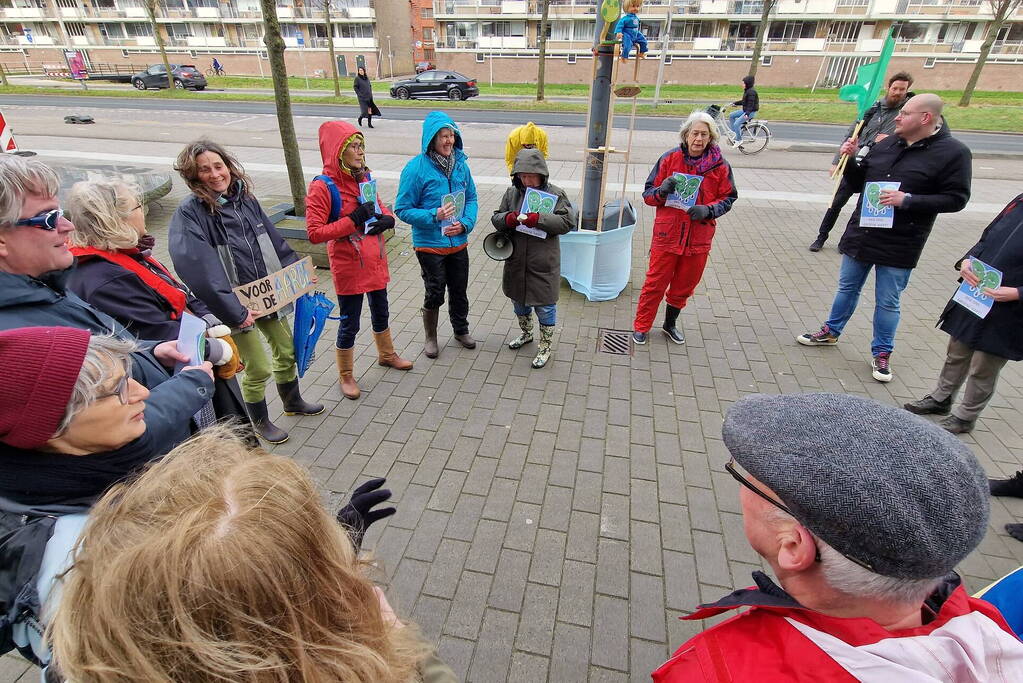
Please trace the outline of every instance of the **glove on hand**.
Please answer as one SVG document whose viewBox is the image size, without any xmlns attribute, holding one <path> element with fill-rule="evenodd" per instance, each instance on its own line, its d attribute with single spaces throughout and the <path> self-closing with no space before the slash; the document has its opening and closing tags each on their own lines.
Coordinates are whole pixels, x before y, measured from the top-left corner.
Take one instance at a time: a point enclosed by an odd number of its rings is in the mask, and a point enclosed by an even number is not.
<svg viewBox="0 0 1023 683">
<path fill-rule="evenodd" d="M 667 197 L 670 194 L 675 191 L 676 185 L 676 179 L 672 176 L 668 176 L 661 183 L 657 191 L 659 196 L 663 198 Z"/>
<path fill-rule="evenodd" d="M 523 221 L 523 224 L 535 228 L 540 218 L 540 213 L 531 212 L 527 214 L 526 220 Z"/>
<path fill-rule="evenodd" d="M 365 234 L 368 236 L 376 235 L 394 227 L 395 223 L 393 216 L 378 213 L 373 215 L 377 222 L 375 222 L 365 229 Z"/>
<path fill-rule="evenodd" d="M 506 213 L 504 221 L 506 226 L 509 228 L 515 228 L 519 223 L 518 217 L 518 213 L 514 211 L 509 211 L 511 212 Z"/>
<path fill-rule="evenodd" d="M 705 205 L 695 205 L 689 209 L 688 213 L 691 219 L 697 221 L 703 221 L 711 217 L 711 212 L 710 207 Z"/>
<path fill-rule="evenodd" d="M 337 513 L 337 521 L 344 526 L 357 552 L 361 549 L 363 538 L 367 529 L 375 522 L 395 514 L 397 508 L 391 507 L 374 510 L 375 506 L 382 504 L 391 498 L 392 494 L 390 489 L 380 489 L 386 482 L 386 478 L 375 478 L 364 483 L 354 490 L 349 502 Z"/>
<path fill-rule="evenodd" d="M 374 216 L 375 210 L 375 206 L 374 202 L 365 202 L 361 204 L 347 216 L 357 226 L 362 227 L 367 219 Z"/>
</svg>

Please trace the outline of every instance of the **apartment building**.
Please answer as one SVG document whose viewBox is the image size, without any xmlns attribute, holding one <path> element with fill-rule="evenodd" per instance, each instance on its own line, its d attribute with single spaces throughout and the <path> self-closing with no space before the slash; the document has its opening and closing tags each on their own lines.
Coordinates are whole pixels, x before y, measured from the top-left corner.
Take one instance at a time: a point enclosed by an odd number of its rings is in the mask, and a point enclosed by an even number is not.
<svg viewBox="0 0 1023 683">
<path fill-rule="evenodd" d="M 91 64 L 145 64 L 159 61 L 154 33 L 143 0 L 0 0 L 0 63 L 24 67 L 63 63 L 62 48 L 82 49 Z M 328 39 L 324 8 L 329 1 L 332 39 L 342 74 L 354 74 L 356 57 L 363 56 L 371 73 L 387 76 L 388 64 L 394 73 L 408 73 L 412 68 L 408 0 L 277 0 L 277 11 L 285 44 L 289 72 L 295 75 L 329 73 Z M 208 65 L 216 56 L 232 74 L 269 74 L 269 66 L 263 41 L 263 20 L 259 0 L 157 0 L 156 23 L 172 62 Z"/>
<path fill-rule="evenodd" d="M 779 0 L 770 16 L 758 79 L 763 84 L 800 86 L 848 83 L 856 67 L 876 56 L 887 31 L 894 25 L 897 45 L 891 68 L 909 70 L 930 88 L 957 88 L 963 86 L 973 67 L 993 15 L 987 0 Z M 665 60 L 664 82 L 685 83 L 737 83 L 746 72 L 763 8 L 762 0 L 645 0 L 639 16 L 650 46 L 649 58 L 641 66 L 641 81 L 654 81 L 660 57 Z M 542 0 L 434 0 L 438 64 L 472 75 L 488 76 L 492 69 L 495 81 L 522 80 L 522 74 L 536 73 L 526 63 L 537 55 Z M 591 49 L 599 0 L 549 0 L 547 77 L 556 82 L 589 82 L 592 72 Z M 987 89 L 1019 89 L 1023 78 L 1023 10 L 1018 10 L 999 34 L 979 87 Z"/>
<path fill-rule="evenodd" d="M 356 56 L 363 56 L 371 73 L 380 77 L 411 72 L 414 62 L 427 60 L 475 76 L 491 76 L 498 81 L 524 82 L 534 78 L 543 0 L 276 0 L 290 73 L 312 74 L 329 69 L 324 3 L 331 2 L 331 38 L 343 73 L 353 73 Z M 989 0 L 779 0 L 770 16 L 758 79 L 766 85 L 827 86 L 848 82 L 856 67 L 876 56 L 884 35 L 894 25 L 897 45 L 891 68 L 909 70 L 930 88 L 960 88 L 971 71 L 993 15 Z M 142 0 L 0 0 L 0 62 L 12 65 L 62 63 L 61 48 L 83 49 L 92 63 L 155 63 L 155 37 Z M 647 0 L 639 14 L 652 51 L 641 67 L 641 80 L 654 81 L 660 59 L 665 60 L 664 80 L 670 83 L 736 83 L 745 74 L 763 7 L 762 0 Z M 258 0 L 158 0 L 157 26 L 174 61 L 206 64 L 216 55 L 231 73 L 269 73 L 262 38 L 262 17 Z M 598 0 L 549 0 L 547 75 L 554 82 L 588 82 L 592 72 L 591 52 Z M 1018 89 L 1023 78 L 1023 10 L 1018 10 L 999 34 L 979 87 L 986 89 Z"/>
</svg>

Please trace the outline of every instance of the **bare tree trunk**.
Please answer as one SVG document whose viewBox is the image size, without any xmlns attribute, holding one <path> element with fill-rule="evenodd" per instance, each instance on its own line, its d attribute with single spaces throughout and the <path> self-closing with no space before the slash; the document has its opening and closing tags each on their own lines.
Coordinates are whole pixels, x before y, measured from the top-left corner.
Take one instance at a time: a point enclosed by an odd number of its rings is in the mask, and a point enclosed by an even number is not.
<svg viewBox="0 0 1023 683">
<path fill-rule="evenodd" d="M 169 89 L 174 89 L 174 84 L 173 77 L 163 38 L 160 33 L 156 18 L 157 0 L 146 0 L 145 4 L 153 32 L 156 43 L 166 70 L 168 85 Z"/>
<path fill-rule="evenodd" d="M 990 25 L 973 70 L 958 104 L 961 108 L 969 106 L 974 91 L 998 33 L 1005 23 L 1006 19 L 1019 4 L 1021 0 L 987 0 L 993 11 L 994 17 Z"/>
<path fill-rule="evenodd" d="M 542 12 L 538 45 L 539 51 L 537 81 L 537 88 L 536 101 L 544 101 L 545 77 L 546 36 L 548 24 L 549 0 L 539 0 L 542 4 Z"/>
<path fill-rule="evenodd" d="M 769 16 L 777 0 L 763 0 L 763 9 L 756 33 L 754 49 L 748 74 L 750 76 L 755 76 L 758 68 L 763 48 L 763 44 L 769 22 Z"/>
<path fill-rule="evenodd" d="M 296 215 L 305 216 L 305 184 L 292 114 L 290 97 L 284 53 L 285 47 L 280 31 L 280 25 L 276 10 L 276 0 L 260 0 L 265 31 L 264 42 L 267 48 L 275 94 L 276 109 L 282 143 Z"/>
<path fill-rule="evenodd" d="M 330 10 L 331 0 L 323 0 L 323 4 L 325 16 L 325 26 L 327 37 L 332 76 L 334 85 L 335 97 L 340 97 L 341 93 L 340 88 L 339 75 L 333 42 L 332 24 Z"/>
</svg>

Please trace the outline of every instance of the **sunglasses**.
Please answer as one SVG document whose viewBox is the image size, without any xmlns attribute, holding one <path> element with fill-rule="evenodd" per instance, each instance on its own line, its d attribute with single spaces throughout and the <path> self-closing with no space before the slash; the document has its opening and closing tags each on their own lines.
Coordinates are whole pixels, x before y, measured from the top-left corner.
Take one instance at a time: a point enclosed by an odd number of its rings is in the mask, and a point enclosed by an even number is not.
<svg viewBox="0 0 1023 683">
<path fill-rule="evenodd" d="M 49 231 L 53 231 L 57 229 L 58 222 L 64 215 L 64 211 L 59 208 L 47 211 L 32 217 L 18 220 L 15 224 L 17 226 L 27 226 L 34 227 Z"/>
<path fill-rule="evenodd" d="M 756 486 L 739 472 L 734 459 L 725 464 L 725 469 L 736 481 L 749 490 L 787 514 L 795 518 L 795 516 L 785 504 L 773 498 Z M 840 553 L 847 559 L 861 567 L 874 572 L 873 566 L 868 563 L 843 553 Z M 817 548 L 815 561 L 820 563 L 821 559 L 819 548 Z"/>
<path fill-rule="evenodd" d="M 129 401 L 129 381 L 132 377 L 130 368 L 122 377 L 111 392 L 97 396 L 95 400 L 98 401 L 110 397 L 117 396 L 122 405 L 127 405 Z"/>
</svg>

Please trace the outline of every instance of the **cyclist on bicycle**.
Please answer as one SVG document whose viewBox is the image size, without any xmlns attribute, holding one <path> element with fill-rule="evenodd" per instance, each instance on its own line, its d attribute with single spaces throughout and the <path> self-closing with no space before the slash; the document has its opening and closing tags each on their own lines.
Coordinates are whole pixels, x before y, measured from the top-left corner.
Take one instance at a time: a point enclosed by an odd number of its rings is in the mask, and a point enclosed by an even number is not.
<svg viewBox="0 0 1023 683">
<path fill-rule="evenodd" d="M 223 68 L 221 64 L 217 58 L 213 58 L 212 67 L 213 73 L 216 75 L 222 75 L 225 73 Z"/>
<path fill-rule="evenodd" d="M 753 119 L 759 109 L 759 97 L 754 87 L 755 79 L 751 74 L 743 78 L 744 91 L 740 100 L 733 102 L 733 105 L 742 107 L 729 114 L 730 125 L 735 135 L 735 139 L 732 143 L 733 147 L 739 147 L 742 143 L 741 126 Z"/>
</svg>

